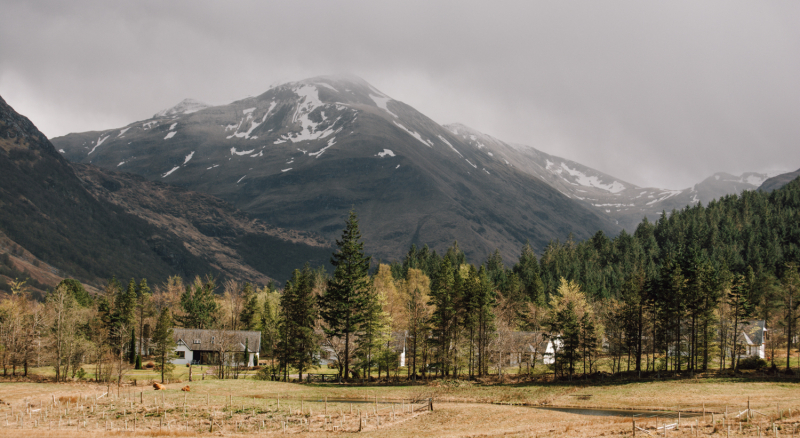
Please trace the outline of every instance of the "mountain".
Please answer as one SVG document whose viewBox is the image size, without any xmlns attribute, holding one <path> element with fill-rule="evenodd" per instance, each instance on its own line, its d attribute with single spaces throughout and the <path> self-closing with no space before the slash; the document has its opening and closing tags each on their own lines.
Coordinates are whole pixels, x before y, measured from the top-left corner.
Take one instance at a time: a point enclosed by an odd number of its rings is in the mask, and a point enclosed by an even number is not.
<svg viewBox="0 0 800 438">
<path fill-rule="evenodd" d="M 771 192 L 780 188 L 784 186 L 790 182 L 800 177 L 800 168 L 798 170 L 774 176 L 770 178 L 763 182 L 759 188 L 762 191 Z"/>
<path fill-rule="evenodd" d="M 219 197 L 255 217 L 276 227 L 293 228 L 318 233 L 328 240 L 338 238 L 349 209 L 357 210 L 367 250 L 379 258 L 399 259 L 411 244 L 427 244 L 441 252 L 455 241 L 474 260 L 483 260 L 497 248 L 506 259 L 516 258 L 526 240 L 540 250 L 552 239 L 564 239 L 571 233 L 577 238 L 586 238 L 601 230 L 612 235 L 619 231 L 619 226 L 586 204 L 577 202 L 519 167 L 489 154 L 407 105 L 388 96 L 354 76 L 323 76 L 273 87 L 261 95 L 187 113 L 184 105 L 157 113 L 153 118 L 110 130 L 71 134 L 51 140 L 64 156 L 71 161 L 139 174 L 151 181 L 161 181 Z"/>
<path fill-rule="evenodd" d="M 193 254 L 203 259 L 216 271 L 223 273 L 226 277 L 264 284 L 271 280 L 281 283 L 289 278 L 293 270 L 308 262 L 313 266 L 327 266 L 333 250 L 331 243 L 311 233 L 273 227 L 253 218 L 216 197 L 191 191 L 164 183 L 147 181 L 143 177 L 128 173 L 105 170 L 93 165 L 73 164 L 74 168 L 86 187 L 95 197 L 121 207 L 126 211 L 175 236 Z"/>
<path fill-rule="evenodd" d="M 163 110 L 155 114 L 152 118 L 157 118 L 170 117 L 189 114 L 211 107 L 209 105 L 193 99 L 184 99 L 183 101 L 171 108 Z"/>
<path fill-rule="evenodd" d="M 545 153 L 529 146 L 506 143 L 493 137 L 460 124 L 445 125 L 452 133 L 490 157 L 502 160 L 530 175 L 540 179 L 570 198 L 579 201 L 612 219 L 629 232 L 633 232 L 644 217 L 655 221 L 663 211 L 668 212 L 701 202 L 705 204 L 726 195 L 740 193 L 745 190 L 755 190 L 769 175 L 751 172 L 736 176 L 720 172 L 689 188 L 678 190 L 640 187 L 576 162 Z"/>
<path fill-rule="evenodd" d="M 325 262 L 332 252 L 328 243 L 309 234 L 277 229 L 254 220 L 218 199 L 161 184 L 144 181 L 141 177 L 103 170 L 89 165 L 70 165 L 28 118 L 18 114 L 0 97 L 0 234 L 9 241 L 15 255 L 30 253 L 30 260 L 46 261 L 54 275 L 70 275 L 96 284 L 114 275 L 124 280 L 134 277 L 160 281 L 171 275 L 191 276 L 210 274 L 241 280 L 265 282 L 271 278 L 286 279 L 291 271 L 284 260 Z"/>
</svg>

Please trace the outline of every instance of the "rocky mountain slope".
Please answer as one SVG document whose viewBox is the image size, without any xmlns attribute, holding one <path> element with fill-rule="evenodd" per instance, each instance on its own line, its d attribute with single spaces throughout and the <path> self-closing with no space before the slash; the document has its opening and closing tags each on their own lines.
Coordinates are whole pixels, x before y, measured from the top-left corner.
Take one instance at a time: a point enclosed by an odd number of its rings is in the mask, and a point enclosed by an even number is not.
<svg viewBox="0 0 800 438">
<path fill-rule="evenodd" d="M 445 126 L 463 141 L 485 153 L 489 157 L 502 160 L 547 183 L 569 198 L 583 203 L 610 217 L 629 232 L 633 232 L 643 218 L 656 220 L 663 211 L 667 212 L 700 202 L 704 204 L 729 194 L 738 194 L 745 190 L 755 190 L 768 178 L 767 174 L 749 172 L 738 176 L 720 172 L 689 188 L 678 190 L 640 187 L 576 162 L 542 152 L 530 146 L 509 144 L 460 124 L 454 124 Z"/>
<path fill-rule="evenodd" d="M 272 280 L 282 283 L 290 277 L 293 270 L 308 262 L 315 266 L 327 266 L 333 250 L 331 243 L 311 233 L 273 227 L 253 218 L 216 197 L 187 190 L 183 188 L 155 181 L 147 181 L 143 177 L 128 173 L 105 170 L 93 165 L 74 164 L 75 171 L 84 182 L 87 189 L 96 197 L 121 207 L 126 211 L 171 234 L 182 241 L 184 246 L 190 253 L 203 259 L 218 271 L 231 278 L 244 279 L 262 284 Z"/>
<path fill-rule="evenodd" d="M 70 275 L 95 283 L 115 275 L 120 278 L 145 277 L 155 282 L 176 274 L 190 277 L 195 275 L 214 274 L 237 279 L 265 282 L 272 278 L 286 280 L 290 271 L 284 259 L 326 261 L 331 252 L 327 242 L 304 233 L 296 233 L 267 226 L 244 215 L 218 199 L 159 184 L 147 182 L 139 177 L 101 170 L 87 165 L 72 167 L 28 119 L 18 114 L 0 98 L 0 230 L 10 241 L 56 269 L 60 275 Z"/>
<path fill-rule="evenodd" d="M 157 113 L 153 118 L 111 130 L 73 134 L 51 140 L 68 160 L 139 174 L 152 181 L 161 181 L 217 196 L 271 225 L 317 232 L 330 241 L 338 236 L 348 211 L 353 208 L 358 212 L 368 252 L 380 258 L 400 258 L 412 243 L 428 244 L 441 252 L 456 239 L 472 260 L 482 260 L 498 247 L 507 258 L 515 257 L 526 240 L 540 250 L 551 239 L 564 239 L 571 233 L 582 239 L 602 230 L 613 235 L 620 229 L 614 222 L 584 203 L 576 202 L 517 165 L 491 155 L 403 103 L 390 98 L 359 78 L 346 76 L 325 76 L 277 86 L 258 96 L 208 108 L 184 102 L 174 108 Z"/>
<path fill-rule="evenodd" d="M 759 190 L 769 192 L 779 189 L 800 176 L 800 168 L 798 170 L 774 176 L 766 180 L 759 188 Z"/>
</svg>

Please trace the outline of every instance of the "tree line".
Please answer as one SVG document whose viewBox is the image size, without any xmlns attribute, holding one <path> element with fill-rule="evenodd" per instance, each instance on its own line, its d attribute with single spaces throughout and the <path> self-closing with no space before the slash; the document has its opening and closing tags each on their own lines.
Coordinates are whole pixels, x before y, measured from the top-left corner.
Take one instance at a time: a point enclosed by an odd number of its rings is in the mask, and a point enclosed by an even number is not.
<svg viewBox="0 0 800 438">
<path fill-rule="evenodd" d="M 286 379 L 296 370 L 300 377 L 323 360 L 331 361 L 341 379 L 399 376 L 399 352 L 404 351 L 408 377 L 480 377 L 493 372 L 500 375 L 511 362 L 534 368 L 550 345 L 553 372 L 566 376 L 598 372 L 603 359 L 613 373 L 692 372 L 739 367 L 743 348 L 741 332 L 753 318 L 767 321 L 767 349 L 773 363 L 784 354 L 789 369 L 800 313 L 800 181 L 795 181 L 773 193 L 749 192 L 663 214 L 656 223 L 644 219 L 634 232 L 609 238 L 601 232 L 584 241 L 552 241 L 539 256 L 527 244 L 510 267 L 496 251 L 480 265 L 470 264 L 456 242 L 443 254 L 413 244 L 403 259 L 389 264 L 375 263 L 365 253 L 355 212 L 351 212 L 332 258 L 333 274 L 308 266 L 295 270 L 282 289 L 229 281 L 218 287 L 214 278 L 196 278 L 188 283 L 176 276 L 151 290 L 145 279 L 125 285 L 112 278 L 98 295 L 90 296 L 76 280 L 64 280 L 41 303 L 26 296 L 23 283 L 15 282 L 0 306 L 0 353 L 5 374 L 25 373 L 30 365 L 52 364 L 57 378 L 80 377 L 82 362 L 92 364 L 99 379 L 121 381 L 127 366 L 155 348 L 162 371 L 169 373 L 171 326 L 219 330 L 261 330 L 261 355 L 268 363 L 263 376 Z M 219 377 L 231 377 L 222 365 Z"/>
</svg>

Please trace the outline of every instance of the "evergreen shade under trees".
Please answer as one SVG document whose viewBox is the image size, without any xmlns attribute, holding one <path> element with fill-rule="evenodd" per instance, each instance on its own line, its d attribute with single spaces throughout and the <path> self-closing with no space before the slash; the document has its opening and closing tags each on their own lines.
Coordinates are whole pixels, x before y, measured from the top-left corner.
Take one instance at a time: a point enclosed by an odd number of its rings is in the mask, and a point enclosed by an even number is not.
<svg viewBox="0 0 800 438">
<path fill-rule="evenodd" d="M 323 320 L 326 324 L 325 332 L 329 336 L 344 337 L 344 357 L 339 359 L 344 361 L 344 378 L 349 378 L 351 353 L 350 348 L 350 341 L 353 336 L 361 327 L 364 321 L 365 311 L 368 304 L 368 291 L 371 286 L 368 273 L 371 258 L 365 255 L 356 213 L 351 210 L 341 240 L 335 241 L 338 249 L 333 255 L 331 262 L 335 268 L 332 278 L 328 279 L 327 289 L 320 303 L 320 312 Z"/>
</svg>

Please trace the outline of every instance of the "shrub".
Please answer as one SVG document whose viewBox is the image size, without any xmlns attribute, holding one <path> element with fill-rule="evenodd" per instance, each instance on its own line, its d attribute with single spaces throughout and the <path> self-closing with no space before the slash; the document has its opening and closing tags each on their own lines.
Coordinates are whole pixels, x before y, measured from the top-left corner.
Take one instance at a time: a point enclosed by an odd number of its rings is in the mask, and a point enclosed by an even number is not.
<svg viewBox="0 0 800 438">
<path fill-rule="evenodd" d="M 153 369 L 155 367 L 155 363 L 151 361 L 149 361 L 145 366 L 145 368 L 149 369 Z"/>
<path fill-rule="evenodd" d="M 752 356 L 744 359 L 740 359 L 738 366 L 738 369 L 748 369 L 757 370 L 767 366 L 767 362 L 763 359 L 757 356 Z"/>
</svg>

